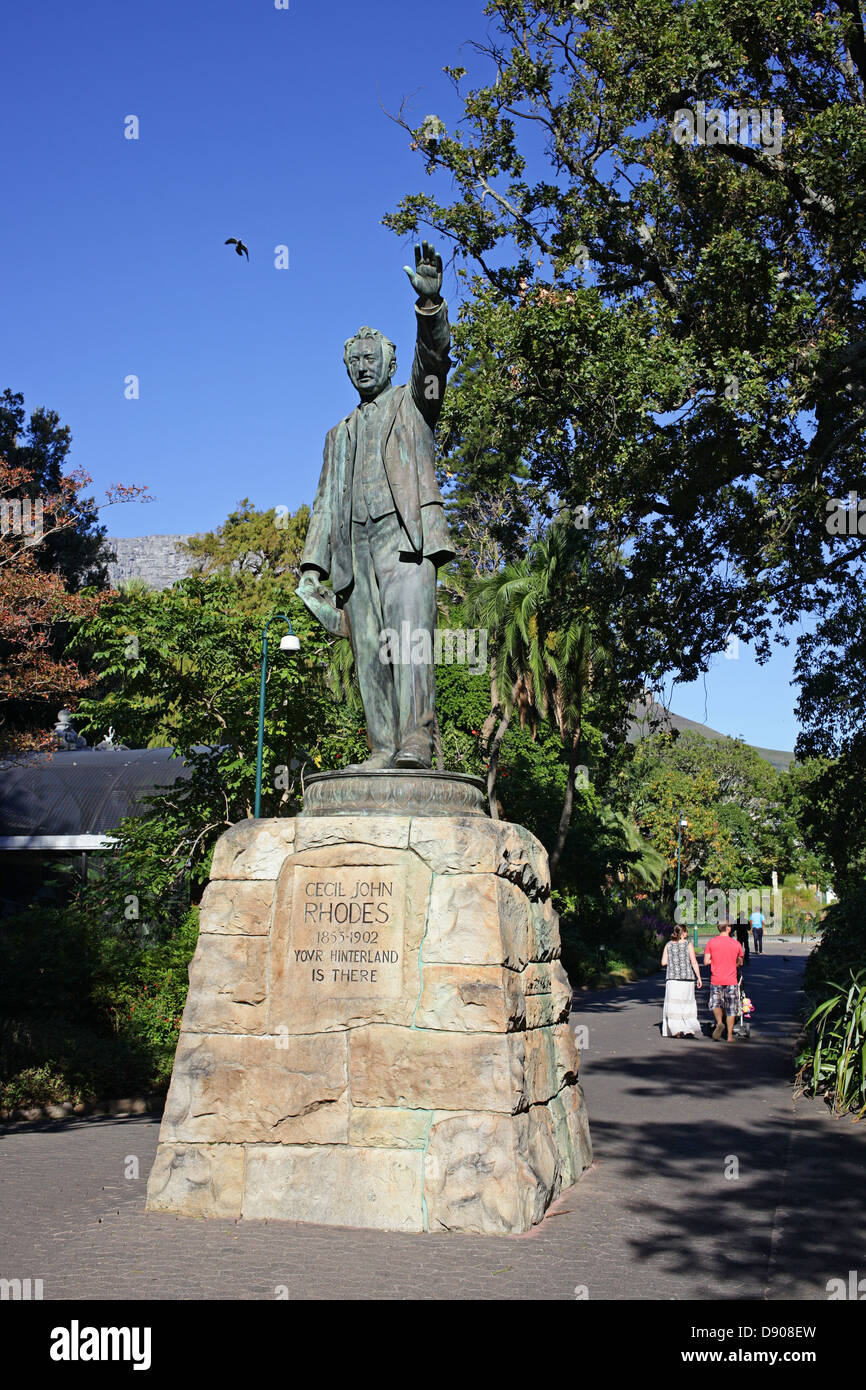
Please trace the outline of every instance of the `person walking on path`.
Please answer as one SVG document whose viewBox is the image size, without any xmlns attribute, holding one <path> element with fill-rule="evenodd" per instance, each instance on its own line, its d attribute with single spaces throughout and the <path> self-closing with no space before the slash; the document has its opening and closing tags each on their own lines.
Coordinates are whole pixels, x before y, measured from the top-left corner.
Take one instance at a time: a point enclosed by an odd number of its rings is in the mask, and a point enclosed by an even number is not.
<svg viewBox="0 0 866 1390">
<path fill-rule="evenodd" d="M 744 952 L 744 965 L 748 965 L 750 953 L 749 942 L 749 923 L 742 917 L 738 915 L 736 920 L 735 933 L 736 939 L 742 947 Z"/>
<path fill-rule="evenodd" d="M 711 1034 L 714 1040 L 721 1039 L 727 1025 L 727 1042 L 733 1041 L 733 1028 L 739 1008 L 738 967 L 743 959 L 743 947 L 731 938 L 731 925 L 729 919 L 719 922 L 719 935 L 707 942 L 703 963 L 711 965 L 711 986 L 709 1004 L 716 1019 L 716 1026 Z"/>
<path fill-rule="evenodd" d="M 697 1013 L 695 990 L 703 985 L 700 970 L 686 927 L 679 925 L 674 927 L 669 942 L 665 944 L 661 964 L 666 967 L 666 986 L 662 1025 L 662 1036 L 670 1037 L 703 1036 Z"/>
<path fill-rule="evenodd" d="M 751 913 L 750 920 L 749 918 L 754 940 L 754 947 L 756 954 L 763 954 L 763 948 L 764 916 L 759 907 Z"/>
</svg>

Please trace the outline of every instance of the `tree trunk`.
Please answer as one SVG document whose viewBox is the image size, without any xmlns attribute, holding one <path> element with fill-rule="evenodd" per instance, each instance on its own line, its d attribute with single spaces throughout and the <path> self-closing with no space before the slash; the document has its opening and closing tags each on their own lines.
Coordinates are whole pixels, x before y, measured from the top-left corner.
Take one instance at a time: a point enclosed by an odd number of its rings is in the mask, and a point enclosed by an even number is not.
<svg viewBox="0 0 866 1390">
<path fill-rule="evenodd" d="M 495 820 L 500 820 L 495 790 L 496 778 L 501 744 L 510 723 L 510 709 L 506 709 L 502 716 L 491 747 L 488 767 L 487 786 L 487 792 L 491 818 Z"/>
<path fill-rule="evenodd" d="M 510 700 L 503 713 L 490 749 L 487 782 L 487 792 L 491 818 L 495 820 L 500 820 L 495 790 L 495 786 L 501 745 L 508 728 L 517 693 L 519 686 L 519 682 L 515 682 Z"/>
<path fill-rule="evenodd" d="M 489 669 L 490 681 L 490 699 L 491 709 L 483 724 L 480 732 L 482 741 L 485 745 L 492 735 L 501 711 L 501 703 L 498 697 L 495 656 L 491 656 Z"/>
<path fill-rule="evenodd" d="M 569 757 L 567 781 L 564 800 L 556 840 L 549 858 L 551 880 L 556 873 L 565 844 L 573 813 L 575 784 L 579 753 L 580 729 L 573 733 Z"/>
</svg>

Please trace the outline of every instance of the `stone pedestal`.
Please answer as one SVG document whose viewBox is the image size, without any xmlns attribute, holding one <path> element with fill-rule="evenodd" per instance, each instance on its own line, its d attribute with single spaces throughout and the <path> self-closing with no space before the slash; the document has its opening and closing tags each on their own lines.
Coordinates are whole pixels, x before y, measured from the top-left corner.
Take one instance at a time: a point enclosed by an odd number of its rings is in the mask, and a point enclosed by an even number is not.
<svg viewBox="0 0 866 1390">
<path fill-rule="evenodd" d="M 592 1158 L 586 1112 L 577 1077 L 578 1057 L 568 1022 L 571 991 L 558 958 L 560 945 L 544 849 L 525 829 L 478 815 L 323 814 L 321 809 L 294 819 L 248 820 L 233 827 L 219 840 L 201 910 L 200 932 L 156 1160 L 148 1184 L 148 1210 L 203 1216 L 283 1219 L 407 1231 L 522 1232 L 541 1219 L 550 1202 L 576 1179 Z"/>
</svg>

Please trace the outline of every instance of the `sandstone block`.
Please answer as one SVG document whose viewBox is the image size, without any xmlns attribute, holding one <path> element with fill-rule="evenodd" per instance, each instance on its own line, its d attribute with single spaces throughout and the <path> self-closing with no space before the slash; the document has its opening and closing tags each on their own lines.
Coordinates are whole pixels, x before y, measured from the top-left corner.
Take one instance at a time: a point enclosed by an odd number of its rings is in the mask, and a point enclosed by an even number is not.
<svg viewBox="0 0 866 1390">
<path fill-rule="evenodd" d="M 498 838 L 494 823 L 477 816 L 450 817 L 417 817 L 411 822 L 409 845 L 437 874 L 495 873 L 499 860 Z"/>
<path fill-rule="evenodd" d="M 497 1235 L 525 1231 L 538 1221 L 561 1190 L 562 1164 L 556 1148 L 555 1136 L 545 1107 L 533 1107 L 530 1111 L 510 1116 L 495 1114 L 462 1114 L 433 1124 L 428 1145 L 425 1166 L 425 1192 L 430 1230 L 455 1230 Z"/>
<path fill-rule="evenodd" d="M 557 1092 L 563 1085 L 572 1083 L 577 1080 L 579 1067 L 579 1054 L 573 1033 L 568 1023 L 559 1023 L 553 1029 L 556 1065 Z"/>
<path fill-rule="evenodd" d="M 202 897 L 199 918 L 200 932 L 226 934 L 268 935 L 271 910 L 274 893 L 274 883 L 269 880 L 225 880 L 212 881 L 208 884 Z"/>
<path fill-rule="evenodd" d="M 541 1027 L 528 1030 L 524 1033 L 525 1043 L 525 1091 L 529 1105 L 545 1104 L 560 1088 L 557 1071 L 556 1047 L 553 1027 Z"/>
<path fill-rule="evenodd" d="M 180 1036 L 160 1137 L 170 1142 L 231 1143 L 241 1134 L 245 1142 L 306 1143 L 347 1143 L 348 1136 L 347 1049 L 344 1035 L 260 1037 L 192 1034 Z"/>
<path fill-rule="evenodd" d="M 368 1148 L 320 1145 L 312 1147 L 274 1146 L 249 1146 L 244 1182 L 243 1217 L 251 1219 L 278 1219 L 399 1231 L 423 1231 L 422 1152 L 393 1148 Z"/>
<path fill-rule="evenodd" d="M 266 1003 L 267 939 L 262 937 L 212 934 L 201 934 L 190 969 L 190 988 L 182 1023 L 182 1032 L 215 1033 L 262 1034 L 266 1032 Z"/>
<path fill-rule="evenodd" d="M 549 895 L 550 878 L 547 854 L 540 842 L 524 827 L 501 821 L 498 825 L 499 833 L 499 852 L 496 872 L 517 885 L 533 900 Z"/>
<path fill-rule="evenodd" d="M 440 1121 L 433 1126 L 425 1158 L 424 1186 L 429 1229 L 433 1231 L 468 1231 L 486 1234 L 504 1234 L 528 1229 L 522 1210 L 523 1202 L 516 1180 L 516 1150 L 514 1118 L 503 1114 L 465 1114 Z"/>
<path fill-rule="evenodd" d="M 438 875 L 433 879 L 427 929 L 422 948 L 423 964 L 454 964 L 503 965 L 515 970 L 521 970 L 529 955 L 529 920 L 527 899 L 515 886 L 488 873 Z"/>
<path fill-rule="evenodd" d="M 282 1026 L 295 1034 L 359 1027 L 372 1021 L 410 1024 L 420 992 L 419 949 L 425 927 L 430 880 L 429 870 L 410 852 L 372 846 L 336 845 L 292 856 L 284 865 L 277 888 L 270 946 L 270 1032 Z"/>
<path fill-rule="evenodd" d="M 285 858 L 293 850 L 296 818 L 250 818 L 234 825 L 220 837 L 214 849 L 211 873 L 211 880 L 230 879 L 276 879 Z"/>
<path fill-rule="evenodd" d="M 533 996 L 550 994 L 552 989 L 551 963 L 547 962 L 539 962 L 534 960 L 529 962 L 521 975 L 522 986 L 527 999 Z"/>
<path fill-rule="evenodd" d="M 327 846 L 347 844 L 372 845 L 389 848 L 404 849 L 409 847 L 410 817 L 387 815 L 380 816 L 364 815 L 341 815 L 337 816 L 303 816 L 298 818 L 294 849 L 296 853 Z"/>
<path fill-rule="evenodd" d="M 178 1212 L 188 1216 L 237 1218 L 241 1216 L 244 1162 L 244 1145 L 175 1144 L 160 1143 L 147 1188 L 147 1210 L 157 1212 Z"/>
<path fill-rule="evenodd" d="M 382 1107 L 374 1108 L 352 1106 L 349 1117 L 349 1144 L 361 1147 L 383 1148 L 392 1147 L 414 1149 L 423 1149 L 426 1143 L 433 1115 L 432 1111 Z"/>
<path fill-rule="evenodd" d="M 559 1019 L 561 1015 L 557 1013 L 552 995 L 548 993 L 530 995 L 526 997 L 526 1029 L 535 1029 L 553 1026 Z"/>
<path fill-rule="evenodd" d="M 413 1022 L 418 1028 L 478 1032 L 507 1032 L 523 1027 L 526 1021 L 526 1003 L 520 985 L 520 976 L 513 971 L 496 966 L 424 964 L 421 996 Z"/>
<path fill-rule="evenodd" d="M 533 901 L 531 905 L 531 931 L 530 938 L 532 959 L 538 961 L 548 961 L 560 956 L 561 947 L 558 916 L 549 898 Z"/>
<path fill-rule="evenodd" d="M 507 822 L 490 821 L 479 817 L 418 817 L 412 820 L 409 844 L 437 874 L 464 873 L 495 873 L 521 887 L 532 899 L 549 895 L 549 872 L 546 852 L 540 842 L 526 829 Z"/>
<path fill-rule="evenodd" d="M 574 992 L 570 980 L 559 958 L 551 962 L 550 970 L 551 990 L 557 1022 L 567 1022 L 572 1008 Z"/>
<path fill-rule="evenodd" d="M 550 1027 L 541 1027 L 525 1031 L 526 1093 L 530 1104 L 545 1104 L 565 1086 L 577 1080 L 578 1054 L 573 1035 L 568 1023 L 560 1023 Z"/>
<path fill-rule="evenodd" d="M 562 1098 L 563 1091 L 549 1100 L 547 1107 L 553 1131 L 555 1143 L 562 1165 L 562 1187 L 566 1188 L 575 1182 L 579 1172 L 571 1131 L 566 1113 L 565 1104 Z"/>
<path fill-rule="evenodd" d="M 547 1104 L 530 1107 L 526 1119 L 526 1130 L 524 1142 L 518 1148 L 519 1171 L 518 1178 L 521 1188 L 528 1193 L 530 1204 L 529 1222 L 534 1224 L 541 1220 L 548 1205 L 558 1196 L 563 1184 L 563 1158 L 558 1149 L 556 1130 Z"/>
<path fill-rule="evenodd" d="M 355 1104 L 416 1109 L 471 1110 L 496 1110 L 510 1113 L 526 1104 L 522 1070 L 522 1034 L 475 1034 L 438 1032 L 373 1024 L 350 1032 L 349 1055 L 352 1100 Z"/>
<path fill-rule="evenodd" d="M 592 1163 L 592 1146 L 587 1108 L 579 1081 L 566 1085 L 560 1093 L 559 1098 L 562 1102 L 572 1142 L 575 1159 L 575 1177 Z"/>
<path fill-rule="evenodd" d="M 526 1009 L 526 1028 L 551 1026 L 568 1019 L 572 1000 L 572 989 L 559 960 L 547 962 L 535 962 L 528 964 L 522 975 Z"/>
</svg>

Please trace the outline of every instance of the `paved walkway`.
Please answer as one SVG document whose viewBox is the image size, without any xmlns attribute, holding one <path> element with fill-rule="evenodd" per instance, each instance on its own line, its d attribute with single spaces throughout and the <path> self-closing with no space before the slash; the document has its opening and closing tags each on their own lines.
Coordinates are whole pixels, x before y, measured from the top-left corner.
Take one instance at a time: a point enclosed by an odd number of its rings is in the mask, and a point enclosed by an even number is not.
<svg viewBox="0 0 866 1390">
<path fill-rule="evenodd" d="M 790 1058 L 806 946 L 770 941 L 763 957 L 752 958 L 747 981 L 758 1010 L 751 1042 L 733 1045 L 663 1039 L 659 1030 L 664 983 L 661 975 L 612 992 L 580 992 L 572 1022 L 589 1030 L 581 1065 L 597 1161 L 530 1235 L 512 1238 L 401 1235 L 283 1223 L 206 1221 L 144 1214 L 145 1186 L 157 1143 L 158 1121 L 152 1117 L 77 1120 L 0 1129 L 0 1277 L 42 1278 L 45 1298 L 270 1299 L 285 1288 L 290 1299 L 575 1299 L 680 1299 L 826 1299 L 826 1281 L 866 1269 L 863 1211 L 866 1125 L 831 1119 L 820 1102 L 791 1103 Z M 139 1178 L 124 1177 L 130 1158 L 138 1159 Z"/>
</svg>

